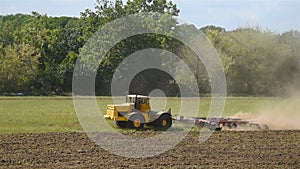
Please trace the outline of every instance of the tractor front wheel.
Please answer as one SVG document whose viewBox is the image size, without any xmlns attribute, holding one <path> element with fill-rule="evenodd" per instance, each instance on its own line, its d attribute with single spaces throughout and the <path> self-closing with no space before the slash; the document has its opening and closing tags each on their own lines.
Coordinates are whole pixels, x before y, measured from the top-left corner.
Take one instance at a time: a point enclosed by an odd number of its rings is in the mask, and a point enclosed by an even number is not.
<svg viewBox="0 0 300 169">
<path fill-rule="evenodd" d="M 141 115 L 133 115 L 129 118 L 128 125 L 129 123 L 129 128 L 139 129 L 143 128 L 145 124 L 145 120 L 143 116 Z"/>
<path fill-rule="evenodd" d="M 116 126 L 117 126 L 121 128 L 127 128 L 127 121 L 115 121 Z"/>
</svg>

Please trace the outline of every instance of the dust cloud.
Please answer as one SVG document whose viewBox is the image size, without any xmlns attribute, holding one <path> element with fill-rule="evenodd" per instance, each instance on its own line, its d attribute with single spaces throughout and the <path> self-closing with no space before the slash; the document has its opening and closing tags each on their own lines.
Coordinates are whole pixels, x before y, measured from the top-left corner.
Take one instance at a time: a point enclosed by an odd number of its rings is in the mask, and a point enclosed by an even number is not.
<svg viewBox="0 0 300 169">
<path fill-rule="evenodd" d="M 300 130 L 300 98 L 291 98 L 293 99 L 289 99 L 283 103 L 278 104 L 274 103 L 274 105 L 267 105 L 263 108 L 259 109 L 256 113 L 246 113 L 240 112 L 234 115 L 233 118 L 241 118 L 241 119 L 250 121 L 251 123 L 255 123 L 261 125 L 266 125 L 272 130 Z"/>
<path fill-rule="evenodd" d="M 261 123 L 266 124 L 268 125 L 270 129 L 277 130 L 289 130 L 287 129 L 294 130 L 300 130 L 300 100 L 298 100 L 298 104 L 292 103 L 287 103 L 283 106 L 284 105 L 275 105 L 271 108 L 259 111 L 258 115 L 255 116 L 252 120 L 257 123 Z"/>
</svg>

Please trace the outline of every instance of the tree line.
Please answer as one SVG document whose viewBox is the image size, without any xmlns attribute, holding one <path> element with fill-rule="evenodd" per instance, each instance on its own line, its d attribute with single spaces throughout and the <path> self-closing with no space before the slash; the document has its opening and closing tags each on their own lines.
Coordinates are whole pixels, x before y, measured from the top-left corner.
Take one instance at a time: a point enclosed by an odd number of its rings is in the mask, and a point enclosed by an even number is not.
<svg viewBox="0 0 300 169">
<path fill-rule="evenodd" d="M 111 1 L 105 0 L 97 0 L 94 10 L 87 9 L 81 13 L 79 18 L 73 17 L 51 17 L 34 12 L 30 15 L 21 14 L 0 16 L 0 94 L 21 92 L 27 95 L 67 95 L 72 93 L 72 79 L 75 62 L 88 39 L 103 25 L 123 16 L 145 12 L 154 12 L 178 16 L 180 11 L 174 3 L 164 0 L 135 0 L 124 3 L 120 0 Z M 202 31 L 216 49 L 222 61 L 227 81 L 227 90 L 229 95 L 281 96 L 286 95 L 300 87 L 300 32 L 293 30 L 279 34 L 267 30 L 263 30 L 258 27 L 245 27 L 230 31 L 214 26 L 207 26 L 199 29 L 192 25 L 179 25 L 171 18 L 162 23 L 171 31 L 185 26 Z M 121 42 L 113 48 L 99 65 L 96 81 L 96 95 L 110 95 L 110 85 L 113 74 L 116 68 L 121 61 L 133 52 L 150 47 L 164 49 L 187 56 L 186 61 L 192 60 L 192 54 L 181 44 L 175 40 L 164 36 L 147 34 L 132 37 Z M 136 76 L 130 89 L 134 92 L 140 93 L 151 90 L 147 84 L 155 82 L 159 86 L 164 86 L 164 90 L 168 96 L 178 96 L 179 91 L 175 81 L 170 76 L 156 70 L 150 70 Z M 193 62 L 197 64 L 191 66 L 196 78 L 201 94 L 210 94 L 210 81 L 207 73 L 201 62 Z M 179 73 L 184 84 L 189 88 L 189 79 Z M 189 89 L 192 96 L 194 89 Z"/>
</svg>

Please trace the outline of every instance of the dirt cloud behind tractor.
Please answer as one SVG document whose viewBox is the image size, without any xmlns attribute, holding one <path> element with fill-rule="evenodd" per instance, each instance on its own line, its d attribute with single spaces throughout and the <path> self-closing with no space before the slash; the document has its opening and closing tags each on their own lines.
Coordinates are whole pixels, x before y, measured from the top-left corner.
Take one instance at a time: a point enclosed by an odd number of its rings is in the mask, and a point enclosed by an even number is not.
<svg viewBox="0 0 300 169">
<path fill-rule="evenodd" d="M 291 99 L 287 99 L 284 103 L 279 104 L 275 101 L 273 105 L 267 105 L 258 109 L 257 113 L 248 113 L 240 112 L 235 114 L 234 117 L 236 117 L 251 121 L 251 122 L 260 124 L 264 124 L 268 125 L 269 129 L 274 130 L 299 130 L 300 128 L 300 122 L 299 124 L 300 116 L 300 99 L 298 98 L 289 98 Z"/>
<path fill-rule="evenodd" d="M 271 128 L 269 129 L 284 130 L 291 129 L 298 130 L 300 129 L 300 125 L 299 121 L 300 119 L 300 115 L 299 98 L 298 100 L 298 104 L 288 103 L 287 102 L 285 106 L 281 105 L 274 105 L 274 107 L 269 109 L 261 110 L 258 115 L 254 118 L 255 121 L 259 123 L 263 123 L 267 124 Z"/>
</svg>

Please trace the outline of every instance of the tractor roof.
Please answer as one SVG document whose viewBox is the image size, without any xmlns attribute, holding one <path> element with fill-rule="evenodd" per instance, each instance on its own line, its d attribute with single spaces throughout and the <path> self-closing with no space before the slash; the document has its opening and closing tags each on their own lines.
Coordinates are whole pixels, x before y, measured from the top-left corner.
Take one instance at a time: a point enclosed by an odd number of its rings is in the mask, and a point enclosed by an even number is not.
<svg viewBox="0 0 300 169">
<path fill-rule="evenodd" d="M 131 97 L 144 98 L 149 98 L 149 96 L 139 95 L 127 95 L 127 97 Z"/>
</svg>

